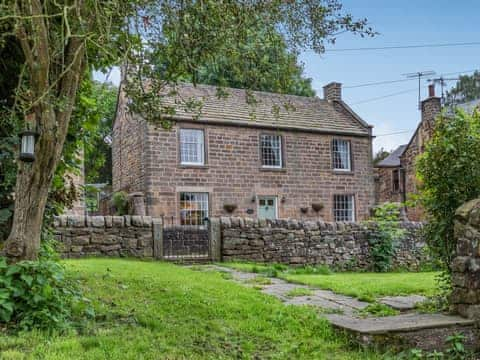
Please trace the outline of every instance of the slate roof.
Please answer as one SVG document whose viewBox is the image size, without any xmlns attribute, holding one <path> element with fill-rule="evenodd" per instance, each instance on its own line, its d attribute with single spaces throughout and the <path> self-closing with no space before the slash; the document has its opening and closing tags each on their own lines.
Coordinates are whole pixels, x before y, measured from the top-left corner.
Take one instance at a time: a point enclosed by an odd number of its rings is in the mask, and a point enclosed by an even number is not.
<svg viewBox="0 0 480 360">
<path fill-rule="evenodd" d="M 369 136 L 369 125 L 362 120 L 343 102 L 337 102 L 333 103 L 317 97 L 304 97 L 255 91 L 251 92 L 257 104 L 250 106 L 247 102 L 248 95 L 244 89 L 223 88 L 229 95 L 225 97 L 219 97 L 217 86 L 182 84 L 176 87 L 177 95 L 165 98 L 165 104 L 175 107 L 176 113 L 171 117 L 177 120 L 193 120 L 201 122 L 229 124 L 240 126 L 253 126 L 267 128 L 290 129 L 365 136 Z M 202 106 L 198 117 L 198 111 L 187 110 L 183 104 L 190 99 L 201 100 Z M 279 109 L 276 114 L 274 108 Z"/>
<path fill-rule="evenodd" d="M 376 167 L 396 167 L 400 166 L 400 158 L 405 150 L 407 146 L 406 143 L 405 145 L 401 145 L 388 156 L 377 164 Z"/>
</svg>

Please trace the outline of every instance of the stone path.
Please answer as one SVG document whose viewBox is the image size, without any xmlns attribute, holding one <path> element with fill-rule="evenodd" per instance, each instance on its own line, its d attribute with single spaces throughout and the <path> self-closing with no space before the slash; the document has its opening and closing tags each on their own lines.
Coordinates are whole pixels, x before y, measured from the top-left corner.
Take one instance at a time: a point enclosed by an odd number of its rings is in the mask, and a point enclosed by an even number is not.
<svg viewBox="0 0 480 360">
<path fill-rule="evenodd" d="M 466 336 L 465 344 L 469 347 L 474 349 L 478 344 L 478 334 L 475 328 L 474 321 L 457 316 L 441 314 L 419 314 L 414 311 L 416 303 L 424 301 L 425 297 L 417 295 L 386 297 L 379 299 L 378 301 L 402 312 L 400 315 L 377 318 L 372 316 L 366 318 L 358 316 L 358 311 L 366 307 L 369 303 L 326 290 L 319 290 L 304 285 L 294 284 L 278 278 L 268 278 L 261 274 L 244 272 L 216 265 L 207 265 L 212 269 L 230 274 L 234 280 L 242 283 L 247 286 L 261 286 L 262 292 L 276 297 L 286 304 L 299 305 L 312 305 L 322 309 L 325 317 L 335 327 L 351 333 L 361 344 L 370 344 L 374 342 L 381 345 L 387 335 L 389 345 L 395 344 L 409 348 L 419 348 L 425 350 L 437 350 L 445 347 L 445 339 L 450 335 L 461 332 Z M 297 290 L 304 290 L 309 295 L 297 296 L 289 296 L 290 291 Z M 254 282 L 257 277 L 269 279 L 265 281 Z"/>
<path fill-rule="evenodd" d="M 275 296 L 286 304 L 299 305 L 310 305 L 320 307 L 327 313 L 340 313 L 349 316 L 354 316 L 360 310 L 368 306 L 370 304 L 348 296 L 337 294 L 328 290 L 321 290 L 302 285 L 291 283 L 281 279 L 275 278 L 268 278 L 270 284 L 262 284 L 261 292 L 270 295 Z M 214 265 L 209 267 L 219 271 L 225 272 L 231 274 L 234 280 L 238 281 L 246 285 L 253 286 L 258 285 L 253 280 L 257 277 L 265 277 L 261 274 L 244 272 L 221 266 Z M 405 310 L 406 304 L 412 304 L 409 309 L 413 309 L 415 304 L 412 301 L 402 297 L 396 297 L 395 300 L 403 305 Z M 308 291 L 309 295 L 295 296 L 289 296 L 290 292 L 297 289 L 304 289 Z"/>
</svg>

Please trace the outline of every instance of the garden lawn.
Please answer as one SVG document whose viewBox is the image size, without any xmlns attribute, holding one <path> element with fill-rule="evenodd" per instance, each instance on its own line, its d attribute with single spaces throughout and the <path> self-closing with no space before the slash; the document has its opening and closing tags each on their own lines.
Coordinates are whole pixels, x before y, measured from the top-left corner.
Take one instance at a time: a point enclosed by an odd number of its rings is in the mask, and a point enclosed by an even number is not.
<svg viewBox="0 0 480 360">
<path fill-rule="evenodd" d="M 296 274 L 282 273 L 278 276 L 290 282 L 299 283 L 333 291 L 337 293 L 371 301 L 382 296 L 391 296 L 415 294 L 430 296 L 435 294 L 438 286 L 436 278 L 439 273 L 435 272 L 419 272 L 415 273 L 400 272 L 398 273 L 335 273 L 328 275 L 304 274 Z"/>
<path fill-rule="evenodd" d="M 287 281 L 311 286 L 358 298 L 367 301 L 373 301 L 378 297 L 416 294 L 429 296 L 436 295 L 438 287 L 437 276 L 441 273 L 437 272 L 406 272 L 372 273 L 359 272 L 355 273 L 343 272 L 332 272 L 324 266 L 300 268 L 289 268 L 283 265 L 269 265 L 252 263 L 230 262 L 218 264 L 241 271 L 261 273 L 267 275 L 272 274 Z"/>
<path fill-rule="evenodd" d="M 319 317 L 313 308 L 286 306 L 274 298 L 226 279 L 217 271 L 198 271 L 165 263 L 115 259 L 66 260 L 65 265 L 73 275 L 81 279 L 86 296 L 92 299 L 97 318 L 78 330 L 60 335 L 52 335 L 36 332 L 0 336 L 0 359 L 218 359 L 378 359 L 380 355 L 349 348 L 345 339 L 334 332 L 327 322 Z"/>
</svg>

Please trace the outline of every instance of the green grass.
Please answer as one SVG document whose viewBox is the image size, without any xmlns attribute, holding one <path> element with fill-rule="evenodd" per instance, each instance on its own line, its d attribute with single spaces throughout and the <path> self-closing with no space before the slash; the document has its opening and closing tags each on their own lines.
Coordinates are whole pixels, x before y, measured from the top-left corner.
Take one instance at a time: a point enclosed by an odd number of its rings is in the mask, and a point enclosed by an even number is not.
<svg viewBox="0 0 480 360">
<path fill-rule="evenodd" d="M 370 301 L 376 298 L 384 296 L 391 296 L 415 294 L 430 296 L 435 294 L 437 289 L 436 276 L 439 274 L 435 272 L 421 272 L 419 273 L 334 273 L 330 275 L 300 275 L 285 273 L 280 274 L 279 277 L 289 281 L 334 291 L 334 292 Z"/>
<path fill-rule="evenodd" d="M 400 313 L 401 312 L 388 306 L 380 303 L 372 303 L 367 306 L 359 311 L 358 310 L 358 314 L 362 317 L 367 317 L 371 316 L 376 317 L 382 317 L 399 315 Z"/>
<path fill-rule="evenodd" d="M 333 291 L 337 293 L 355 297 L 361 300 L 372 302 L 377 298 L 384 296 L 391 296 L 417 294 L 428 296 L 432 296 L 436 295 L 438 286 L 436 279 L 438 272 L 406 272 L 372 273 L 361 272 L 355 273 L 341 272 L 335 273 L 324 266 L 309 266 L 297 268 L 288 268 L 284 266 L 283 271 L 279 269 L 275 276 L 288 281 Z M 250 263 L 232 262 L 219 264 L 231 268 L 241 271 L 262 273 L 266 275 L 280 265 L 271 265 Z"/>
<path fill-rule="evenodd" d="M 287 298 L 288 297 L 292 297 L 309 296 L 313 294 L 313 292 L 311 289 L 298 287 L 299 288 L 295 288 L 286 293 Z"/>
<path fill-rule="evenodd" d="M 350 348 L 346 339 L 333 331 L 329 324 L 310 307 L 286 306 L 276 299 L 226 279 L 216 271 L 196 271 L 166 263 L 113 259 L 66 260 L 66 265 L 70 272 L 82 280 L 86 296 L 92 299 L 97 315 L 96 320 L 85 327 L 67 334 L 52 335 L 36 332 L 29 332 L 16 335 L 0 335 L 0 359 L 171 359 L 380 359 L 380 355 Z"/>
</svg>

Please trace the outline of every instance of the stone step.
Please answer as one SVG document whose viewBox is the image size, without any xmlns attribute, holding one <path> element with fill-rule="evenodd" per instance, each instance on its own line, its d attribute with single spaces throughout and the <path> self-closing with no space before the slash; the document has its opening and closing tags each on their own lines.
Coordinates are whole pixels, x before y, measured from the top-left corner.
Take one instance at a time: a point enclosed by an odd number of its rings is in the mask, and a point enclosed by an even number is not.
<svg viewBox="0 0 480 360">
<path fill-rule="evenodd" d="M 480 345 L 480 335 L 478 330 L 475 325 L 475 321 L 457 316 L 441 314 L 402 314 L 397 316 L 393 316 L 380 318 L 358 318 L 345 315 L 329 314 L 324 316 L 331 322 L 334 327 L 341 329 L 352 335 L 359 343 L 367 345 L 393 345 L 404 348 L 417 348 L 429 351 L 437 349 L 447 348 L 446 338 L 457 333 L 462 333 L 466 336 L 465 344 L 468 348 L 479 349 Z"/>
<path fill-rule="evenodd" d="M 407 296 L 394 296 L 384 297 L 378 300 L 381 303 L 388 306 L 400 311 L 407 311 L 415 309 L 417 304 L 423 302 L 427 299 L 425 296 L 417 295 L 411 295 Z"/>
</svg>

